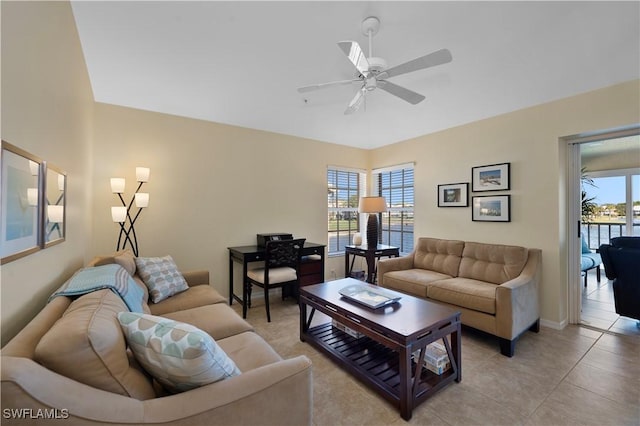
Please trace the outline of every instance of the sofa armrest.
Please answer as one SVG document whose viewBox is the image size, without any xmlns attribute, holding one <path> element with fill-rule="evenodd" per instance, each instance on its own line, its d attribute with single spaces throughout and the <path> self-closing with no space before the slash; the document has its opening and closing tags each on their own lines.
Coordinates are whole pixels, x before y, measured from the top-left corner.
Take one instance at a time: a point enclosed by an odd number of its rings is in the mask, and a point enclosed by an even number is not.
<svg viewBox="0 0 640 426">
<path fill-rule="evenodd" d="M 510 340 L 516 337 L 532 325 L 540 317 L 539 306 L 539 281 L 541 273 L 541 249 L 529 249 L 528 260 L 519 276 L 498 286 L 496 290 L 496 321 L 497 335 Z"/>
<path fill-rule="evenodd" d="M 121 424 L 176 423 L 223 425 L 234 424 L 311 424 L 312 414 L 312 373 L 311 362 L 305 355 L 266 365 L 228 379 L 178 394 L 144 401 L 104 391 L 79 383 L 49 370 L 27 358 L 2 356 L 2 409 L 47 409 L 57 409 L 58 415 L 75 420 L 74 424 L 114 423 Z"/>
<path fill-rule="evenodd" d="M 406 256 L 391 258 L 380 259 L 378 262 L 377 271 L 378 281 L 379 285 L 384 286 L 384 274 L 388 272 L 402 270 L 412 269 L 414 264 L 414 254 L 413 252 Z"/>
<path fill-rule="evenodd" d="M 181 272 L 186 281 L 189 286 L 202 285 L 209 285 L 209 270 L 194 270 L 192 271 L 187 271 Z"/>
</svg>

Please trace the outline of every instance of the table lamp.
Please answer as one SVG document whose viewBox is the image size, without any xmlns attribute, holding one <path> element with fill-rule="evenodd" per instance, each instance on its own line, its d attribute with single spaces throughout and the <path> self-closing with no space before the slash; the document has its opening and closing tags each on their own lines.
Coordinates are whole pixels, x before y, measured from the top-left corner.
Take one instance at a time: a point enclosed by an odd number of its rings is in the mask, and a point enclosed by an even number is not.
<svg viewBox="0 0 640 426">
<path fill-rule="evenodd" d="M 358 212 L 363 213 L 368 213 L 367 230 L 367 243 L 368 247 L 377 247 L 378 239 L 378 214 L 387 211 L 386 201 L 384 197 L 376 196 L 360 197 Z"/>
</svg>

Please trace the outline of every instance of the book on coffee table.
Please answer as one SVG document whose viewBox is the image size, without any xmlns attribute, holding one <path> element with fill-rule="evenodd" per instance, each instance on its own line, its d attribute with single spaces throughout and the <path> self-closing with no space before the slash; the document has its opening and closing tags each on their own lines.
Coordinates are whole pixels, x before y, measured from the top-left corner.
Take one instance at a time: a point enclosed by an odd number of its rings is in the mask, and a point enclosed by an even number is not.
<svg viewBox="0 0 640 426">
<path fill-rule="evenodd" d="M 339 292 L 342 296 L 371 308 L 375 309 L 395 303 L 402 298 L 381 289 L 355 284 L 357 285 L 350 285 L 339 290 Z"/>
</svg>

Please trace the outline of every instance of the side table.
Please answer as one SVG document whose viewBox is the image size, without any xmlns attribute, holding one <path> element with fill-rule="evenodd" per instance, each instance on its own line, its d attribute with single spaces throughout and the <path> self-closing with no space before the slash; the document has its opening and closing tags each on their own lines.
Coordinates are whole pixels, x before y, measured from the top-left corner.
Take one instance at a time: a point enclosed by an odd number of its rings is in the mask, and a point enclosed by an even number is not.
<svg viewBox="0 0 640 426">
<path fill-rule="evenodd" d="M 399 248 L 392 246 L 379 244 L 373 248 L 366 245 L 354 246 L 356 245 L 349 245 L 345 246 L 345 277 L 350 278 L 356 256 L 365 257 L 367 264 L 367 283 L 375 284 L 377 271 L 376 260 L 382 257 L 399 257 Z M 348 261 L 351 255 L 351 262 Z"/>
</svg>

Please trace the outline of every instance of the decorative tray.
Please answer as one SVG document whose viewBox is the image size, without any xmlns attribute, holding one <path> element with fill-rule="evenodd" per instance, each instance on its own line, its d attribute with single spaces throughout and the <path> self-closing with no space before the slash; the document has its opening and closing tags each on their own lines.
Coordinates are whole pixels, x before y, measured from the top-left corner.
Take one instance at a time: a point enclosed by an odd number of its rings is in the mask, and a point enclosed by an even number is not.
<svg viewBox="0 0 640 426">
<path fill-rule="evenodd" d="M 375 309 L 395 303 L 402 298 L 378 288 L 372 288 L 368 286 L 354 284 L 343 288 L 339 292 L 342 296 L 371 308 Z"/>
</svg>

